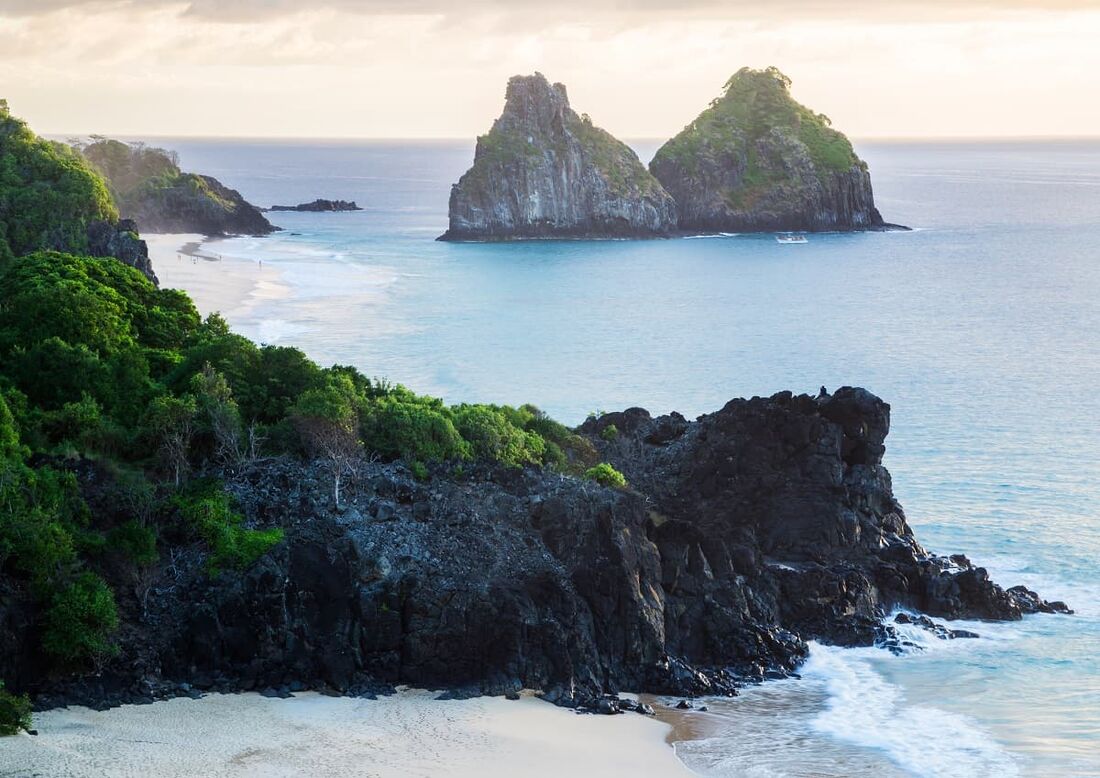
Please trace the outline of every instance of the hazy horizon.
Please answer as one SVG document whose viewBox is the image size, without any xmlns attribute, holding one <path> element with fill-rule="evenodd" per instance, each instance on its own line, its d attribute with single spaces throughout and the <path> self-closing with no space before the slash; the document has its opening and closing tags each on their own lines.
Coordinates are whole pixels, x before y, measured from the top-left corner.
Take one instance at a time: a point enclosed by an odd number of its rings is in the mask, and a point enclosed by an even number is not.
<svg viewBox="0 0 1100 778">
<path fill-rule="evenodd" d="M 794 98 L 831 117 L 836 127 L 857 140 L 1082 139 L 1100 137 L 1100 106 L 1086 96 L 1100 91 L 1100 0 L 978 0 L 878 3 L 862 0 L 783 0 L 779 3 L 649 0 L 470 1 L 458 12 L 442 0 L 319 0 L 309 4 L 280 0 L 0 0 L 0 95 L 41 134 L 149 137 L 348 139 L 468 139 L 485 132 L 501 109 L 507 77 L 539 71 L 567 85 L 574 108 L 621 138 L 668 138 L 680 130 L 719 93 L 727 77 L 743 66 L 777 66 L 792 78 Z"/>
<path fill-rule="evenodd" d="M 149 133 L 141 134 L 126 133 L 114 134 L 91 132 L 38 133 L 51 140 L 87 139 L 93 136 L 101 136 L 126 142 L 195 141 L 225 141 L 285 143 L 303 142 L 336 143 L 473 143 L 477 136 L 357 136 L 241 135 L 192 135 L 176 133 L 158 134 Z M 958 143 L 962 144 L 1049 143 L 1100 143 L 1100 133 L 1093 135 L 1013 135 L 996 136 L 984 135 L 962 136 L 863 136 L 847 134 L 853 143 L 891 144 L 927 143 L 931 145 Z M 619 137 L 626 144 L 664 142 L 673 136 L 627 136 Z"/>
</svg>

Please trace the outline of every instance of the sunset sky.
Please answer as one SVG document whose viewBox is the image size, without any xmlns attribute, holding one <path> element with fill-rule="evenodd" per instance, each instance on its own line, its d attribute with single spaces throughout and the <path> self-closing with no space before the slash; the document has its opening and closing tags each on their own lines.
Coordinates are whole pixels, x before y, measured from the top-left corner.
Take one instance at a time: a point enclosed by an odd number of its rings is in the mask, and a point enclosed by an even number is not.
<svg viewBox="0 0 1100 778">
<path fill-rule="evenodd" d="M 486 130 L 500 110 L 507 76 L 538 70 L 568 86 L 573 106 L 615 134 L 631 138 L 668 136 L 681 128 L 715 96 L 728 76 L 742 66 L 776 65 L 792 78 L 795 98 L 831 116 L 836 126 L 855 137 L 1100 136 L 1100 0 L 926 0 L 912 3 L 824 0 L 739 1 L 735 0 L 469 0 L 460 3 L 443 0 L 193 0 L 0 0 L 0 95 L 42 134 L 77 134 L 339 137 L 471 137 Z"/>
</svg>

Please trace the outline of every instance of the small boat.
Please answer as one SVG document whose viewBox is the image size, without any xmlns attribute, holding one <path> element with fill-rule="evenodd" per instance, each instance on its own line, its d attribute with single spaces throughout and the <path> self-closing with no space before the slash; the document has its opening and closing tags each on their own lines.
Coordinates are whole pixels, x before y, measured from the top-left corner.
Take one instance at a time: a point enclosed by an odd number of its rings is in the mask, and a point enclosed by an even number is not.
<svg viewBox="0 0 1100 778">
<path fill-rule="evenodd" d="M 804 235 L 790 234 L 780 234 L 776 236 L 777 242 L 781 244 L 804 244 L 809 242 Z"/>
</svg>

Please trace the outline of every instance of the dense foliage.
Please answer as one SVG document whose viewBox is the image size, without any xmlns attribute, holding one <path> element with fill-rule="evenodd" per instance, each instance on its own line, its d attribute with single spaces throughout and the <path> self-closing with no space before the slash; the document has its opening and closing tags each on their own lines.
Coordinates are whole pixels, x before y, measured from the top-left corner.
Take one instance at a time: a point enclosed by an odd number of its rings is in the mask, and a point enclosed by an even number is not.
<svg viewBox="0 0 1100 778">
<path fill-rule="evenodd" d="M 22 121 L 12 116 L 5 101 L 0 100 L 0 259 L 39 249 L 80 251 L 87 249 L 87 225 L 96 220 L 117 221 L 118 215 L 105 185 L 79 154 L 67 146 L 37 137 Z"/>
<path fill-rule="evenodd" d="M 86 218 L 111 215 L 106 186 L 71 150 L 39 140 L 4 110 L 0 114 L 0 185 L 0 298 L 0 585 L 22 589 L 34 601 L 38 644 L 58 668 L 82 669 L 101 665 L 117 653 L 120 594 L 137 595 L 145 573 L 181 544 L 202 551 L 210 576 L 246 569 L 284 540 L 282 528 L 251 526 L 216 477 L 221 469 L 266 456 L 306 456 L 330 467 L 338 506 L 341 484 L 365 457 L 405 461 L 418 477 L 430 478 L 433 463 L 450 463 L 448 472 L 457 472 L 465 460 L 483 460 L 509 467 L 548 466 L 580 473 L 596 460 L 592 444 L 531 406 L 460 405 L 452 407 L 340 365 L 322 369 L 295 348 L 257 345 L 231 331 L 219 315 L 202 320 L 186 293 L 158 288 L 138 271 L 115 260 L 44 249 L 51 234 L 76 236 Z M 173 173 L 158 151 L 100 140 L 86 151 L 124 183 L 136 163 L 135 180 Z M 65 164 L 34 171 L 19 154 L 29 148 Z M 18 698 L 0 697 L 0 711 L 17 708 Z M 27 191 L 12 194 L 11 182 Z"/>
<path fill-rule="evenodd" d="M 7 691 L 4 687 L 4 683 L 0 680 L 0 736 L 8 736 L 17 734 L 23 730 L 29 730 L 32 725 L 32 706 L 28 695 L 15 695 Z"/>
<path fill-rule="evenodd" d="M 863 165 L 845 136 L 832 128 L 830 120 L 795 101 L 789 93 L 790 79 L 773 66 L 762 70 L 743 68 L 726 81 L 723 94 L 688 127 L 659 150 L 658 156 L 671 157 L 689 168 L 702 158 L 721 154 L 727 147 L 739 154 L 743 153 L 749 158 L 743 181 L 747 189 L 769 185 L 768 172 L 757 158 L 757 141 L 770 133 L 785 133 L 803 144 L 819 176 Z"/>
</svg>

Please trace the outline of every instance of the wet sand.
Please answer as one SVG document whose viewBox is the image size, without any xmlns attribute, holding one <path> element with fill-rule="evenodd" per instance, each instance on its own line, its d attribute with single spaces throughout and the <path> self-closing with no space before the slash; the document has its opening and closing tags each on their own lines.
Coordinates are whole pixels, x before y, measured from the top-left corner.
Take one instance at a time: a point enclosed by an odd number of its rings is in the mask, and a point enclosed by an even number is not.
<svg viewBox="0 0 1100 778">
<path fill-rule="evenodd" d="M 249 310 L 260 302 L 283 299 L 290 295 L 291 290 L 283 281 L 277 268 L 256 260 L 222 255 L 218 250 L 218 240 L 198 235 L 177 234 L 145 235 L 154 269 L 163 287 L 186 290 L 202 315 L 219 312 L 228 317 L 241 318 L 247 316 Z"/>
</svg>

